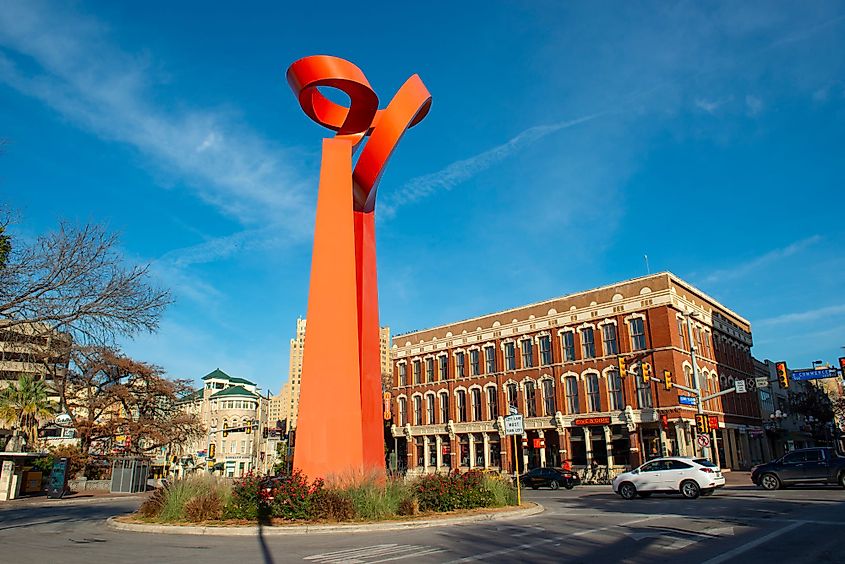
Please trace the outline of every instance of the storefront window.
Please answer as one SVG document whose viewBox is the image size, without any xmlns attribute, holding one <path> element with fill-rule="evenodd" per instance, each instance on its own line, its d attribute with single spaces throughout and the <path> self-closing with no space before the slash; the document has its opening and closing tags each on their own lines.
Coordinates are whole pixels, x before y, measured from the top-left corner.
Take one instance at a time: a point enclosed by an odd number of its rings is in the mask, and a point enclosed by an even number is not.
<svg viewBox="0 0 845 564">
<path fill-rule="evenodd" d="M 430 440 L 428 447 L 428 462 L 429 466 L 437 467 L 437 445 L 435 439 L 432 437 Z"/>
<path fill-rule="evenodd" d="M 469 441 L 467 435 L 462 435 L 460 439 L 459 447 L 460 465 L 464 467 L 469 467 L 470 458 L 469 449 Z"/>
<path fill-rule="evenodd" d="M 501 463 L 501 447 L 499 439 L 498 434 L 494 434 L 496 435 L 492 435 L 489 443 L 490 457 L 490 465 L 494 467 L 499 467 Z"/>
</svg>

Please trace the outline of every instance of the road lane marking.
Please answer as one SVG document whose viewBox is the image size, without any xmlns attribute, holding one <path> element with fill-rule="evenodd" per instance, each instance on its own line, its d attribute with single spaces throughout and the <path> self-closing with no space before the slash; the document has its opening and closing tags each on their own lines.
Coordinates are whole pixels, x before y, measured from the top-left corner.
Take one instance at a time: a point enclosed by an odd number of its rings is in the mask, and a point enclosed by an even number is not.
<svg viewBox="0 0 845 564">
<path fill-rule="evenodd" d="M 701 564 L 719 564 L 746 552 L 777 537 L 787 533 L 807 523 L 807 521 L 796 521 L 789 525 L 746 543 L 706 561 Z"/>
<path fill-rule="evenodd" d="M 445 549 L 414 545 L 401 545 L 393 543 L 346 549 L 303 557 L 307 560 L 324 564 L 347 563 L 352 564 L 384 562 L 393 561 L 409 558 L 415 558 L 421 555 L 443 552 Z"/>
<path fill-rule="evenodd" d="M 663 517 L 660 515 L 651 515 L 647 517 L 612 525 L 560 535 L 551 538 L 539 540 L 531 543 L 524 543 L 520 545 L 501 549 L 454 560 L 448 562 L 445 564 L 455 564 L 480 560 L 495 556 L 499 556 L 522 550 L 534 548 L 538 546 L 550 543 L 557 542 L 569 537 L 578 537 L 605 531 L 619 527 L 623 527 Z"/>
</svg>

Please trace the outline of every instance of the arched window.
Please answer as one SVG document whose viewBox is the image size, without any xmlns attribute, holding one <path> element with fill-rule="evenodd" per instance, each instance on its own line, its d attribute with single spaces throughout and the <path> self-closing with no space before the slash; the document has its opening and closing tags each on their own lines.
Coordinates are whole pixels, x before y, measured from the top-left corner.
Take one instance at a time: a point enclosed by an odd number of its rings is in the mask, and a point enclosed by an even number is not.
<svg viewBox="0 0 845 564">
<path fill-rule="evenodd" d="M 449 402 L 449 397 L 447 392 L 442 392 L 440 395 L 440 401 L 441 423 L 447 423 L 450 417 Z"/>
<path fill-rule="evenodd" d="M 466 390 L 458 390 L 456 400 L 457 406 L 456 406 L 458 418 L 459 422 L 467 422 L 467 413 L 466 394 Z"/>
<path fill-rule="evenodd" d="M 507 398 L 509 407 L 518 408 L 518 389 L 517 384 L 513 383 L 509 383 L 506 388 L 507 392 Z"/>
<path fill-rule="evenodd" d="M 414 406 L 414 419 L 415 425 L 422 425 L 422 399 L 420 396 L 416 396 L 413 398 Z"/>
<path fill-rule="evenodd" d="M 407 402 L 406 398 L 402 397 L 398 399 L 399 419 L 399 426 L 404 425 L 408 423 L 407 412 Z"/>
<path fill-rule="evenodd" d="M 472 413 L 472 417 L 473 421 L 482 421 L 481 390 L 477 388 L 473 388 L 471 391 Z"/>
<path fill-rule="evenodd" d="M 579 414 L 579 409 L 578 386 L 577 377 L 573 376 L 569 376 L 564 379 L 567 408 L 567 414 Z"/>
<path fill-rule="evenodd" d="M 487 410 L 488 420 L 495 420 L 498 415 L 498 398 L 497 389 L 491 385 L 486 388 L 487 396 Z"/>
<path fill-rule="evenodd" d="M 524 389 L 526 405 L 526 417 L 537 417 L 536 406 L 536 393 L 534 381 L 526 381 L 524 384 Z"/>
<path fill-rule="evenodd" d="M 610 410 L 622 410 L 624 407 L 623 403 L 622 380 L 618 370 L 614 368 L 607 372 L 608 395 L 610 406 L 609 405 Z"/>
<path fill-rule="evenodd" d="M 599 378 L 597 374 L 593 373 L 586 374 L 585 382 L 587 395 L 587 408 L 588 412 L 596 412 L 601 411 L 599 385 Z"/>
<path fill-rule="evenodd" d="M 426 396 L 426 409 L 427 415 L 426 420 L 427 424 L 433 424 L 436 422 L 435 417 L 435 397 L 432 393 Z"/>
<path fill-rule="evenodd" d="M 556 406 L 554 386 L 554 381 L 550 379 L 546 379 L 542 381 L 542 388 L 544 407 L 544 415 L 549 416 L 553 416 L 556 412 Z"/>
<path fill-rule="evenodd" d="M 640 365 L 634 373 L 634 379 L 636 387 L 638 403 L 640 408 L 652 408 L 653 406 L 652 388 L 650 383 L 644 383 L 641 374 L 642 367 Z"/>
</svg>

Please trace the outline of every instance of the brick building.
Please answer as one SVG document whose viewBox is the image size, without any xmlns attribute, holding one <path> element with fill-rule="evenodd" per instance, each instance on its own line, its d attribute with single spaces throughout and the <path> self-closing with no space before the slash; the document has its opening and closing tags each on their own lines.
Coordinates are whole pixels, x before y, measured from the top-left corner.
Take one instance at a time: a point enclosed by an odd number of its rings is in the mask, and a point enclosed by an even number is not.
<svg viewBox="0 0 845 564">
<path fill-rule="evenodd" d="M 667 391 L 657 382 L 644 383 L 640 373 L 645 362 L 657 377 L 668 369 L 677 383 L 694 388 L 693 375 L 697 373 L 703 396 L 733 387 L 735 378 L 753 378 L 751 326 L 745 319 L 671 273 L 661 273 L 425 330 L 395 336 L 393 350 L 392 433 L 398 461 L 413 473 L 458 468 L 490 468 L 513 471 L 514 444 L 504 436 L 503 419 L 512 405 L 525 417 L 527 449 L 518 441 L 516 453 L 528 467 L 559 464 L 569 458 L 576 466 L 595 461 L 613 467 L 636 465 L 654 453 L 696 455 L 694 420 L 696 406 L 683 404 L 686 393 L 676 388 Z M 739 468 L 762 456 L 760 410 L 755 394 L 729 394 L 704 402 L 704 412 L 718 419 L 718 429 L 712 434 L 718 447 L 712 455 L 726 467 Z M 618 364 L 620 356 L 627 361 L 628 376 L 621 377 Z M 692 369 L 689 333 L 698 365 Z"/>
</svg>

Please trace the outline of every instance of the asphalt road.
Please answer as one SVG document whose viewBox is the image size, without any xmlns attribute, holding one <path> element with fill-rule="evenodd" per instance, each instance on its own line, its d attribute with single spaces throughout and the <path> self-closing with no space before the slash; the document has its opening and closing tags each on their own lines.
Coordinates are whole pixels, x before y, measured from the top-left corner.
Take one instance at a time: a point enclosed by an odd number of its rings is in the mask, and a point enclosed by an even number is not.
<svg viewBox="0 0 845 564">
<path fill-rule="evenodd" d="M 105 527 L 106 517 L 133 511 L 139 499 L 114 499 L 67 502 L 12 503 L 0 505 L 0 562 L 96 563 L 113 562 L 209 563 L 296 562 L 303 563 L 450 562 L 582 562 L 592 564 L 627 562 L 674 562 L 714 564 L 725 562 L 845 563 L 845 490 L 834 488 L 797 488 L 767 493 L 749 486 L 732 486 L 706 498 L 689 501 L 675 496 L 625 501 L 611 493 L 608 487 L 580 487 L 572 491 L 528 490 L 524 498 L 544 504 L 546 512 L 520 521 L 441 527 L 411 531 L 256 537 L 232 537 L 146 534 L 115 531 Z"/>
</svg>

